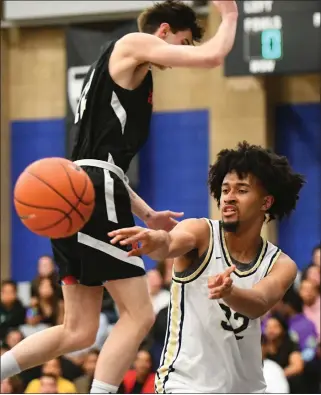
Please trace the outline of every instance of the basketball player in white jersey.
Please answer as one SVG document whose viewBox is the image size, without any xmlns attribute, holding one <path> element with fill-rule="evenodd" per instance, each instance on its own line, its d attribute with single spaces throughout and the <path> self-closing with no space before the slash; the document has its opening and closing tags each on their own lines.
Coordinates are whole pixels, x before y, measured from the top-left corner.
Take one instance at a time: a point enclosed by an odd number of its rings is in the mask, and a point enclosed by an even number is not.
<svg viewBox="0 0 321 395">
<path fill-rule="evenodd" d="M 161 68 L 179 67 L 213 68 L 220 65 L 233 46 L 237 24 L 238 12 L 235 1 L 214 1 L 222 17 L 222 21 L 215 35 L 197 47 L 192 44 L 202 38 L 202 29 L 192 8 L 181 1 L 168 0 L 152 6 L 138 17 L 139 32 L 128 34 L 118 40 L 106 43 L 105 48 L 91 67 L 85 79 L 76 114 L 74 128 L 76 137 L 71 159 L 85 170 L 93 183 L 96 198 L 94 211 L 90 219 L 80 232 L 68 238 L 51 240 L 53 254 L 58 267 L 63 291 L 65 311 L 64 323 L 37 333 L 25 339 L 1 357 L 1 380 L 33 367 L 40 365 L 46 361 L 73 351 L 89 347 L 94 343 L 99 323 L 103 288 L 107 289 L 118 307 L 120 317 L 108 338 L 99 356 L 90 393 L 116 393 L 125 373 L 134 359 L 138 348 L 154 323 L 154 315 L 147 287 L 144 263 L 140 257 L 127 258 L 127 248 L 120 245 L 111 245 L 107 233 L 113 230 L 135 225 L 133 213 L 139 217 L 149 228 L 170 230 L 177 223 L 173 217 L 179 217 L 183 214 L 169 211 L 156 212 L 131 190 L 125 180 L 125 175 L 131 161 L 148 138 L 153 105 L 153 85 L 151 65 L 157 65 Z"/>
<path fill-rule="evenodd" d="M 156 260 L 175 257 L 167 331 L 164 348 L 156 378 L 155 387 L 157 393 L 264 393 L 265 387 L 262 366 L 260 318 L 277 302 L 281 299 L 294 280 L 297 272 L 296 264 L 276 246 L 261 237 L 262 226 L 266 219 L 280 219 L 294 211 L 299 192 L 304 183 L 303 177 L 293 172 L 286 159 L 257 146 L 244 142 L 239 144 L 236 150 L 222 149 L 215 164 L 210 168 L 209 179 L 210 191 L 220 208 L 222 221 L 203 219 L 187 219 L 178 224 L 170 233 L 160 230 L 156 231 L 142 228 L 121 229 L 110 233 L 113 238 L 112 243 L 119 242 L 123 245 L 140 242 L 139 246 L 130 252 L 130 257 L 145 254 Z"/>
</svg>

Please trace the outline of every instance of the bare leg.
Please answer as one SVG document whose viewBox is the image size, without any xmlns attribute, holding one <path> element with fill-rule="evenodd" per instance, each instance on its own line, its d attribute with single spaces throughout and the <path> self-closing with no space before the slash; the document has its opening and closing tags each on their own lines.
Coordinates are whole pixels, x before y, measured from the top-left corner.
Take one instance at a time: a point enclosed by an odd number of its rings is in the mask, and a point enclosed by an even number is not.
<svg viewBox="0 0 321 395">
<path fill-rule="evenodd" d="M 63 292 L 65 304 L 65 309 L 64 324 L 55 326 L 34 334 L 28 337 L 18 344 L 10 351 L 22 371 L 41 364 L 56 357 L 66 353 L 91 346 L 95 341 L 99 323 L 99 316 L 101 308 L 102 296 L 103 287 L 88 287 L 76 284 L 63 286 Z M 5 376 L 6 367 L 2 365 L 4 354 L 1 358 L 1 370 Z"/>
<path fill-rule="evenodd" d="M 113 386 L 119 386 L 125 373 L 129 368 L 135 357 L 140 344 L 148 333 L 154 321 L 154 315 L 150 299 L 147 288 L 146 276 L 121 280 L 111 281 L 106 283 L 106 287 L 120 310 L 120 317 L 108 338 L 101 351 L 97 364 L 95 374 L 95 379 Z"/>
</svg>

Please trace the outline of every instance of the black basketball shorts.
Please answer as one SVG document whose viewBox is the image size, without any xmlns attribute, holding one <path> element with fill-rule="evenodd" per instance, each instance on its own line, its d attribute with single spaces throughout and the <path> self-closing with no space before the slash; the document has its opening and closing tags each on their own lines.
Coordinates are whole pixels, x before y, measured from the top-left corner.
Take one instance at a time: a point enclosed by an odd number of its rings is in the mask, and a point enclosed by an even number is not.
<svg viewBox="0 0 321 395">
<path fill-rule="evenodd" d="M 139 257 L 127 257 L 128 247 L 124 247 L 119 244 L 111 246 L 108 232 L 121 228 L 134 226 L 135 224 L 131 209 L 130 197 L 125 184 L 123 171 L 118 167 L 106 162 L 94 160 L 83 160 L 74 162 L 85 170 L 92 182 L 96 193 L 94 210 L 90 219 L 81 231 L 71 237 L 51 240 L 54 258 L 58 266 L 61 284 L 73 284 L 78 283 L 89 286 L 103 285 L 107 281 L 128 278 L 145 275 L 144 261 Z"/>
</svg>

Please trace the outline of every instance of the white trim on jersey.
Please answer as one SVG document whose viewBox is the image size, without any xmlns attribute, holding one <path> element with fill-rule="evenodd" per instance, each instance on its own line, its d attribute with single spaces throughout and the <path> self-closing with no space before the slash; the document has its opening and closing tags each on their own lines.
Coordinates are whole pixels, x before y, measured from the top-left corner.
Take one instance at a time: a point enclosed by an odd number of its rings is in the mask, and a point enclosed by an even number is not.
<svg viewBox="0 0 321 395">
<path fill-rule="evenodd" d="M 107 169 L 103 169 L 104 173 L 104 179 L 105 197 L 107 216 L 109 221 L 116 223 L 118 223 L 114 197 L 114 181 L 110 174 L 110 173 Z"/>
<path fill-rule="evenodd" d="M 120 249 L 114 246 L 100 240 L 98 240 L 88 235 L 78 231 L 77 239 L 78 237 L 78 242 L 85 245 L 105 253 L 112 256 L 117 259 L 128 263 L 144 269 L 144 264 L 142 259 L 138 257 L 128 257 L 126 251 Z"/>
<path fill-rule="evenodd" d="M 161 359 L 161 365 L 156 374 L 155 381 L 155 393 L 165 393 L 165 386 L 179 353 L 181 346 L 183 322 L 184 322 L 184 284 L 179 284 L 172 281 L 171 290 L 171 296 L 170 309 L 169 307 L 167 330 L 164 348 Z"/>
<path fill-rule="evenodd" d="M 122 131 L 122 134 L 124 134 L 127 118 L 127 114 L 124 108 L 120 102 L 118 97 L 114 91 L 113 90 L 111 101 L 111 106 L 120 122 Z"/>
</svg>

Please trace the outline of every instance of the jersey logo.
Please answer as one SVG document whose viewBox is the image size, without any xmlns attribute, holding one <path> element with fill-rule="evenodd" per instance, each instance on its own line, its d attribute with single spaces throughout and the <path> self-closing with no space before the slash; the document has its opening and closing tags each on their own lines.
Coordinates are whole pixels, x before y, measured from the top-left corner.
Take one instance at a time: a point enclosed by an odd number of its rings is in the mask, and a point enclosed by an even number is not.
<svg viewBox="0 0 321 395">
<path fill-rule="evenodd" d="M 221 327 L 225 330 L 234 332 L 234 334 L 236 338 L 236 340 L 241 340 L 245 336 L 239 336 L 237 335 L 245 330 L 246 330 L 249 324 L 249 318 L 237 312 L 234 312 L 233 317 L 233 321 L 235 321 L 238 326 L 236 327 L 232 326 L 231 322 L 230 321 L 232 316 L 232 312 L 231 310 L 227 305 L 220 303 L 219 305 L 224 312 L 227 320 L 225 321 L 226 320 L 221 321 Z"/>
<path fill-rule="evenodd" d="M 153 105 L 153 91 L 150 91 L 149 94 L 148 99 L 148 103 L 152 105 Z"/>
</svg>

